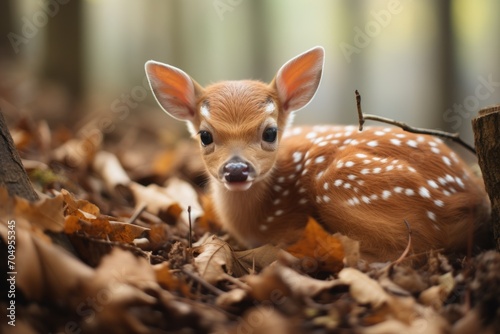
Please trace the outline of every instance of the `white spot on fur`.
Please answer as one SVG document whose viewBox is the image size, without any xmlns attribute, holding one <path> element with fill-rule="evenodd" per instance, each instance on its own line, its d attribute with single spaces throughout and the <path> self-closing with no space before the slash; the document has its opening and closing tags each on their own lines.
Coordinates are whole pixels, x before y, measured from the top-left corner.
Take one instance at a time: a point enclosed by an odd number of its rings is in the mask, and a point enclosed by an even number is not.
<svg viewBox="0 0 500 334">
<path fill-rule="evenodd" d="M 347 167 L 351 167 L 354 166 L 354 162 L 350 161 L 346 161 L 348 162 L 345 162 L 345 166 Z"/>
<path fill-rule="evenodd" d="M 443 156 L 442 159 L 445 164 L 449 166 L 451 166 L 451 161 L 447 156 Z"/>
<path fill-rule="evenodd" d="M 408 188 L 406 189 L 405 190 L 405 195 L 409 196 L 413 196 L 415 193 L 413 189 Z"/>
<path fill-rule="evenodd" d="M 326 191 L 327 189 L 328 191 L 329 185 L 326 181 L 323 186 L 323 187 Z"/>
<path fill-rule="evenodd" d="M 290 192 L 290 190 L 286 189 L 288 190 L 285 190 L 282 194 L 282 196 L 288 196 Z"/>
<path fill-rule="evenodd" d="M 277 182 L 279 183 L 283 183 L 285 181 L 285 177 L 283 176 L 279 177 L 278 176 Z"/>
<path fill-rule="evenodd" d="M 307 199 L 303 198 L 299 200 L 299 204 L 301 204 L 302 205 L 307 203 Z"/>
<path fill-rule="evenodd" d="M 427 217 L 433 221 L 436 221 L 436 217 L 435 213 L 431 212 L 432 211 L 427 211 Z"/>
<path fill-rule="evenodd" d="M 275 216 L 279 216 L 283 214 L 284 212 L 284 211 L 280 209 L 281 210 L 276 210 L 275 212 Z"/>
<path fill-rule="evenodd" d="M 270 216 L 268 218 L 267 216 L 266 222 L 268 222 L 268 223 L 273 221 L 274 219 L 274 217 Z"/>
<path fill-rule="evenodd" d="M 266 231 L 268 228 L 268 226 L 263 224 L 260 224 L 259 229 L 261 231 Z"/>
<path fill-rule="evenodd" d="M 401 187 L 396 187 L 393 189 L 395 193 L 401 193 L 403 190 L 403 188 Z"/>
<path fill-rule="evenodd" d="M 303 187 L 302 187 L 297 191 L 300 193 L 305 193 L 306 191 L 307 190 Z"/>
<path fill-rule="evenodd" d="M 390 171 L 394 169 L 394 166 L 393 165 L 389 165 L 387 166 L 386 167 L 386 171 Z"/>
<path fill-rule="evenodd" d="M 303 167 L 302 164 L 297 164 L 299 165 L 296 165 L 295 169 L 298 173 L 302 168 Z"/>
<path fill-rule="evenodd" d="M 440 152 L 439 148 L 435 147 L 431 147 L 431 151 L 436 154 L 439 154 Z"/>
<path fill-rule="evenodd" d="M 330 198 L 326 195 L 323 196 L 323 201 L 326 203 L 330 202 Z"/>
<path fill-rule="evenodd" d="M 417 148 L 418 144 L 415 140 L 409 139 L 411 140 L 409 140 L 406 142 L 408 146 L 415 148 Z"/>
<path fill-rule="evenodd" d="M 350 189 L 351 188 L 351 184 L 349 183 L 345 183 L 343 187 L 346 189 Z"/>
<path fill-rule="evenodd" d="M 273 205 L 277 205 L 281 203 L 281 199 L 277 199 L 273 201 Z"/>
<path fill-rule="evenodd" d="M 363 169 L 359 172 L 364 175 L 371 173 L 370 172 L 370 170 L 366 168 L 364 169 Z"/>
<path fill-rule="evenodd" d="M 325 161 L 325 157 L 324 156 L 320 156 L 315 159 L 315 163 L 320 164 L 318 163 L 323 163 Z"/>
<path fill-rule="evenodd" d="M 375 174 L 377 174 L 381 172 L 381 168 L 379 167 L 375 167 L 377 168 L 374 168 L 372 172 Z"/>
<path fill-rule="evenodd" d="M 362 158 L 367 158 L 367 155 L 362 153 L 358 153 L 357 152 L 356 157 L 360 158 L 364 159 Z"/>
<path fill-rule="evenodd" d="M 399 133 L 394 135 L 397 137 L 400 138 L 404 138 L 407 136 L 405 134 Z"/>
<path fill-rule="evenodd" d="M 350 180 L 353 180 L 357 178 L 357 176 L 353 174 L 350 174 L 346 177 Z"/>
<path fill-rule="evenodd" d="M 431 186 L 433 188 L 437 189 L 439 187 L 437 183 L 436 182 L 432 180 L 428 180 L 427 182 L 429 186 Z"/>
<path fill-rule="evenodd" d="M 374 134 L 378 136 L 382 136 L 385 135 L 385 132 L 381 131 L 375 131 Z"/>
<path fill-rule="evenodd" d="M 411 172 L 416 172 L 415 168 L 414 168 L 410 166 L 408 166 L 407 169 Z"/>
<path fill-rule="evenodd" d="M 373 140 L 369 142 L 368 141 L 367 146 L 374 147 L 378 146 L 378 142 L 375 140 Z"/>
<path fill-rule="evenodd" d="M 294 152 L 292 156 L 293 158 L 293 162 L 298 164 L 299 160 L 300 162 L 303 156 L 302 152 Z"/>
<path fill-rule="evenodd" d="M 374 194 L 373 193 L 370 197 L 371 200 L 377 200 L 378 199 L 378 195 Z"/>
<path fill-rule="evenodd" d="M 465 188 L 465 184 L 463 183 L 461 178 L 457 177 L 455 177 L 456 182 L 461 188 Z"/>
<path fill-rule="evenodd" d="M 391 195 L 391 191 L 387 190 L 384 190 L 382 193 L 382 199 L 387 200 Z"/>
<path fill-rule="evenodd" d="M 317 135 L 317 133 L 315 132 L 309 132 L 306 136 L 307 139 L 311 139 L 316 137 Z"/>
<path fill-rule="evenodd" d="M 318 145 L 318 147 L 323 147 L 327 145 L 329 143 L 324 141 L 322 143 L 321 141 Z"/>
<path fill-rule="evenodd" d="M 361 200 L 367 204 L 371 203 L 370 202 L 370 198 L 366 196 L 362 196 L 361 199 Z"/>
<path fill-rule="evenodd" d="M 434 204 L 439 207 L 443 207 L 444 206 L 444 202 L 441 200 L 436 200 L 435 199 Z"/>
<path fill-rule="evenodd" d="M 340 179 L 337 179 L 336 181 L 335 179 L 334 186 L 338 187 L 342 185 L 344 181 Z"/>
<path fill-rule="evenodd" d="M 420 187 L 419 190 L 419 194 L 424 198 L 429 198 L 431 197 L 430 193 L 428 189 L 424 187 Z"/>
</svg>

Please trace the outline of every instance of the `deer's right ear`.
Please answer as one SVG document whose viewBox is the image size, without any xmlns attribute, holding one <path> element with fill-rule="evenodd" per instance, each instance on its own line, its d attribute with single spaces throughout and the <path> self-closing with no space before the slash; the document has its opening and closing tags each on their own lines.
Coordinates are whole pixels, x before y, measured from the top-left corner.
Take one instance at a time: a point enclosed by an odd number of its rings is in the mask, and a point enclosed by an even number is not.
<svg viewBox="0 0 500 334">
<path fill-rule="evenodd" d="M 154 95 L 158 103 L 166 113 L 177 119 L 192 122 L 196 115 L 196 104 L 197 98 L 202 92 L 202 88 L 183 71 L 172 66 L 151 60 L 145 63 L 145 69 L 147 77 Z"/>
</svg>

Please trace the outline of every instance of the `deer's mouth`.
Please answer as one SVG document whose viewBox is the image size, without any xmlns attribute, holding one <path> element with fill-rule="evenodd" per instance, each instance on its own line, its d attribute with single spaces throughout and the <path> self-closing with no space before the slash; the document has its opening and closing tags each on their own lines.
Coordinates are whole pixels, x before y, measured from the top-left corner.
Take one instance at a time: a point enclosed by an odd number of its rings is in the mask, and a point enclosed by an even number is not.
<svg viewBox="0 0 500 334">
<path fill-rule="evenodd" d="M 229 182 L 225 181 L 224 184 L 224 185 L 228 190 L 233 191 L 245 191 L 249 189 L 252 186 L 253 182 L 254 181 L 248 180 L 244 181 L 239 181 Z"/>
</svg>

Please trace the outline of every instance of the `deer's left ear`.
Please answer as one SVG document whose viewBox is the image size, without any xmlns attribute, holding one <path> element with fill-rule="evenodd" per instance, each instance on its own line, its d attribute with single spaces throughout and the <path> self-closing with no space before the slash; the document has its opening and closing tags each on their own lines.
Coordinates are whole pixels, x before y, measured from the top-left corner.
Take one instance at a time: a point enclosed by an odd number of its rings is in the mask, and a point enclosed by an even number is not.
<svg viewBox="0 0 500 334">
<path fill-rule="evenodd" d="M 309 103 L 314 96 L 319 85 L 321 78 L 324 60 L 324 48 L 317 46 L 290 60 L 281 67 L 273 81 L 272 85 L 274 84 L 283 107 L 284 111 L 288 113 L 300 109 Z"/>
</svg>

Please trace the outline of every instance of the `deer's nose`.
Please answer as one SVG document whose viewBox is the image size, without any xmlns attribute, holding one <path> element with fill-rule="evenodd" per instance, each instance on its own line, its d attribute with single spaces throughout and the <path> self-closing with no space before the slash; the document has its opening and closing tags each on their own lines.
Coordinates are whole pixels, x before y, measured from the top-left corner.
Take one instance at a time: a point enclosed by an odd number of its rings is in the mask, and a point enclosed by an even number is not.
<svg viewBox="0 0 500 334">
<path fill-rule="evenodd" d="M 227 182 L 244 182 L 247 180 L 249 173 L 249 168 L 248 164 L 242 161 L 230 161 L 225 165 L 223 169 L 224 177 Z"/>
</svg>

